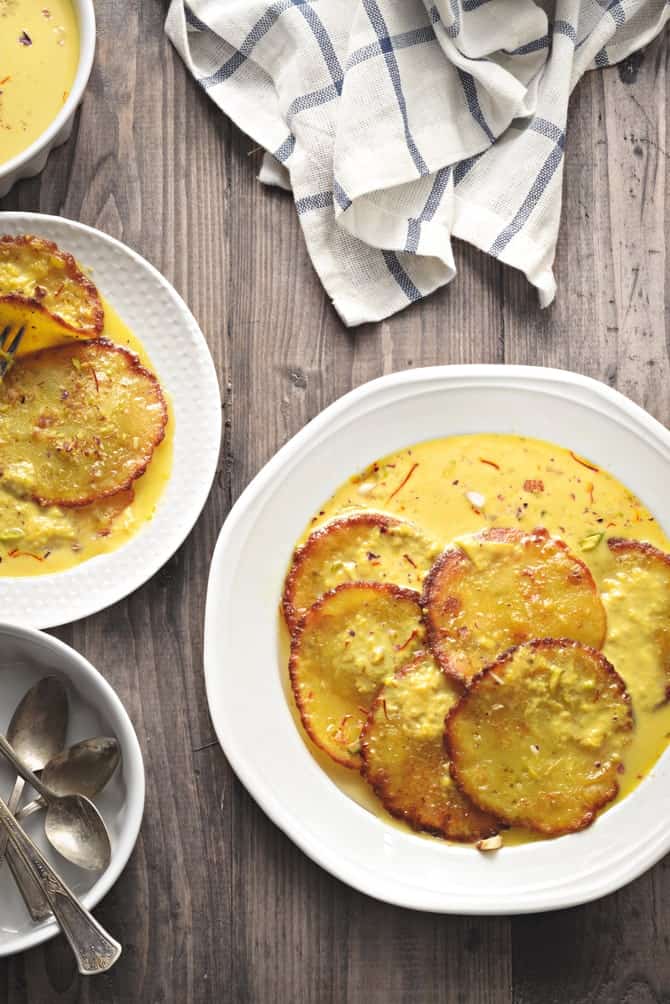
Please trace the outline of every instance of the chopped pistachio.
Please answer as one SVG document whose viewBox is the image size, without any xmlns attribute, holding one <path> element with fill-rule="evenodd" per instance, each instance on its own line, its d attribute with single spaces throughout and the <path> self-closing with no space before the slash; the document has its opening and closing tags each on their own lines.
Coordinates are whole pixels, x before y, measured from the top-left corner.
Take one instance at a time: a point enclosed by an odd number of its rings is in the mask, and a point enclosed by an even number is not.
<svg viewBox="0 0 670 1004">
<path fill-rule="evenodd" d="M 604 537 L 604 531 L 589 534 L 582 539 L 579 543 L 580 549 L 583 551 L 591 551 L 598 547 Z"/>
<path fill-rule="evenodd" d="M 6 542 L 9 541 L 13 541 L 21 539 L 24 535 L 24 531 L 19 528 L 9 528 L 0 532 L 0 541 Z"/>
</svg>

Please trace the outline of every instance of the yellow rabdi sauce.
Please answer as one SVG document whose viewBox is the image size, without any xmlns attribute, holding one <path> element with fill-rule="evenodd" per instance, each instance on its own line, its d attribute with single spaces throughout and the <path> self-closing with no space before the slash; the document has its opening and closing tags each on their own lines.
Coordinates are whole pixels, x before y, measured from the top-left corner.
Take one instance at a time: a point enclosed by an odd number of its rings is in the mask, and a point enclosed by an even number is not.
<svg viewBox="0 0 670 1004">
<path fill-rule="evenodd" d="M 110 523 L 106 516 L 108 508 L 114 506 L 113 499 L 78 508 L 52 506 L 43 507 L 29 499 L 20 498 L 0 485 L 0 577 L 21 577 L 51 574 L 67 570 L 96 556 L 116 550 L 131 538 L 145 524 L 152 519 L 171 473 L 174 435 L 174 417 L 170 400 L 163 389 L 168 411 L 168 421 L 163 442 L 156 448 L 146 473 L 133 483 L 134 498 Z M 135 353 L 148 370 L 155 371 L 141 343 L 109 304 L 103 301 L 105 314 L 103 337 Z M 17 538 L 17 522 L 25 533 Z"/>
<path fill-rule="evenodd" d="M 76 75 L 79 58 L 79 32 L 75 11 L 70 0 L 0 0 L 0 165 L 18 155 L 35 141 L 56 117 L 67 99 Z"/>
<path fill-rule="evenodd" d="M 665 552 L 670 552 L 670 539 L 638 498 L 616 478 L 591 461 L 557 445 L 535 439 L 497 434 L 473 434 L 424 442 L 385 457 L 345 482 L 313 517 L 298 543 L 302 544 L 313 530 L 334 518 L 366 510 L 380 511 L 416 524 L 444 549 L 458 537 L 492 527 L 509 527 L 530 531 L 541 526 L 563 541 L 591 570 L 606 608 L 608 630 L 603 650 L 627 685 L 632 701 L 635 723 L 632 741 L 625 750 L 616 803 L 628 795 L 652 769 L 670 742 L 670 702 L 658 704 L 650 698 L 659 682 L 646 675 L 656 672 L 652 640 L 639 627 L 658 602 L 653 577 L 645 581 L 617 581 L 615 560 L 606 543 L 611 536 L 645 541 Z M 279 643 L 284 690 L 299 731 L 314 758 L 339 788 L 362 806 L 394 826 L 409 830 L 406 825 L 389 815 L 364 780 L 354 771 L 338 765 L 312 743 L 303 731 L 287 673 L 289 634 L 280 616 Z M 520 828 L 503 831 L 504 847 L 547 838 Z"/>
</svg>

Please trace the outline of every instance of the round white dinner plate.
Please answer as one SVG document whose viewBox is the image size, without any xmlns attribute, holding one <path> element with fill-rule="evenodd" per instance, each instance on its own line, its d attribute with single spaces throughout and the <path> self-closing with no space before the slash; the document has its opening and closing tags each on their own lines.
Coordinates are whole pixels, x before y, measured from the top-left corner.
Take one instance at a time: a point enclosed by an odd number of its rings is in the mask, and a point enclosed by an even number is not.
<svg viewBox="0 0 670 1004">
<path fill-rule="evenodd" d="M 422 440 L 466 433 L 498 432 L 543 438 L 579 452 L 614 474 L 639 495 L 668 532 L 670 524 L 670 432 L 624 396 L 591 379 L 564 371 L 527 367 L 475 365 L 438 367 L 397 373 L 366 384 L 335 402 L 301 431 L 264 467 L 236 503 L 221 532 L 211 567 L 205 626 L 205 671 L 211 714 L 220 743 L 240 780 L 274 822 L 316 862 L 353 887 L 386 902 L 428 911 L 468 914 L 511 914 L 562 908 L 595 899 L 636 878 L 670 849 L 670 753 L 666 753 L 638 789 L 580 833 L 485 854 L 402 830 L 365 809 L 342 792 L 315 762 L 297 729 L 282 688 L 278 638 L 278 606 L 292 547 L 316 509 L 344 480 L 379 457 Z"/>
<path fill-rule="evenodd" d="M 60 678 L 68 692 L 69 718 L 66 746 L 96 736 L 116 737 L 121 750 L 121 763 L 105 790 L 94 800 L 109 830 L 113 856 L 107 870 L 101 875 L 83 871 L 69 863 L 50 847 L 44 833 L 44 813 L 39 813 L 24 821 L 25 828 L 59 874 L 87 908 L 92 910 L 114 885 L 125 867 L 137 840 L 144 811 L 145 781 L 141 750 L 132 724 L 118 696 L 96 669 L 77 652 L 57 639 L 36 630 L 0 623 L 0 732 L 5 734 L 15 708 L 28 690 L 42 677 L 52 674 Z M 0 958 L 34 947 L 52 937 L 60 931 L 54 919 L 34 925 L 24 905 L 6 862 L 0 870 Z M 0 764 L 0 792 L 6 800 L 16 777 L 2 758 Z M 33 790 L 26 786 L 23 805 L 34 797 Z M 118 940 L 124 941 L 121 927 L 111 932 Z"/>
<path fill-rule="evenodd" d="M 170 283 L 150 264 L 125 245 L 93 228 L 62 218 L 30 213 L 0 213 L 0 235 L 30 233 L 52 240 L 76 258 L 83 267 L 93 269 L 92 277 L 100 292 L 144 345 L 154 370 L 172 404 L 174 420 L 174 451 L 171 475 L 153 517 L 127 543 L 109 554 L 99 555 L 66 572 L 29 578 L 0 578 L 0 613 L 5 620 L 41 628 L 52 627 L 88 616 L 124 598 L 151 578 L 179 547 L 190 532 L 207 499 L 216 470 L 221 438 L 221 401 L 217 377 L 206 341 L 189 309 Z"/>
</svg>

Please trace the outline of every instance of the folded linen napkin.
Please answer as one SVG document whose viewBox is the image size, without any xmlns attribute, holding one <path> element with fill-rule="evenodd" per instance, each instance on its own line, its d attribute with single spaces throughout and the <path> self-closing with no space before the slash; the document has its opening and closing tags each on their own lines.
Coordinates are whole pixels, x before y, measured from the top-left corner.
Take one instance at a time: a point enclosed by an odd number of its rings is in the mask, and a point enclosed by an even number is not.
<svg viewBox="0 0 670 1004">
<path fill-rule="evenodd" d="M 454 278 L 453 236 L 523 271 L 539 292 L 541 305 L 550 304 L 557 288 L 552 270 L 560 218 L 564 143 L 569 95 L 585 70 L 619 61 L 657 35 L 670 16 L 669 0 L 307 0 L 172 0 L 165 29 L 199 84 L 229 117 L 267 151 L 259 180 L 291 189 L 313 263 L 340 316 L 349 325 L 382 319 Z"/>
</svg>

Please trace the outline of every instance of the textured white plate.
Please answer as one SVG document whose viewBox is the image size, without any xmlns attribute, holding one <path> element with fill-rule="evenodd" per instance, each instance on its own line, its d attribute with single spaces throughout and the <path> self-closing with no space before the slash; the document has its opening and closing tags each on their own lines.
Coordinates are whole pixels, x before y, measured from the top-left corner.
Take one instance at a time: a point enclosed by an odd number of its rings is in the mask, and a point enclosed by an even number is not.
<svg viewBox="0 0 670 1004">
<path fill-rule="evenodd" d="M 136 842 L 143 814 L 145 793 L 144 769 L 139 744 L 131 722 L 118 697 L 101 675 L 80 655 L 60 641 L 35 630 L 0 624 L 0 732 L 5 733 L 15 708 L 28 689 L 46 674 L 59 676 L 67 688 L 70 712 L 66 745 L 95 736 L 114 736 L 120 743 L 123 763 L 96 802 L 109 829 L 112 845 L 112 860 L 106 872 L 100 876 L 85 872 L 71 865 L 50 848 L 45 838 L 41 813 L 26 820 L 25 827 L 58 872 L 89 909 L 93 908 L 111 888 L 123 870 Z M 27 912 L 8 868 L 5 864 L 0 871 L 0 957 L 28 949 L 54 936 L 59 930 L 54 920 L 35 925 Z M 0 765 L 0 792 L 5 799 L 14 782 L 14 775 L 3 761 Z M 33 797 L 32 789 L 26 787 L 25 802 Z M 123 930 L 111 932 L 122 941 Z"/>
<path fill-rule="evenodd" d="M 82 618 L 115 603 L 142 585 L 168 560 L 190 532 L 208 496 L 217 466 L 221 433 L 221 403 L 217 378 L 207 344 L 192 314 L 170 284 L 151 265 L 126 246 L 99 231 L 65 219 L 30 213 L 0 213 L 0 234 L 34 233 L 54 241 L 93 271 L 93 279 L 103 295 L 142 342 L 165 391 L 172 401 L 175 424 L 173 469 L 155 515 L 127 544 L 110 554 L 98 556 L 73 569 L 56 574 L 22 579 L 0 578 L 0 610 L 5 620 L 45 629 Z"/>
<path fill-rule="evenodd" d="M 382 455 L 429 438 L 475 432 L 502 432 L 545 438 L 586 455 L 627 483 L 656 515 L 667 532 L 670 528 L 670 433 L 639 407 L 600 383 L 568 372 L 528 367 L 466 366 L 433 368 L 399 373 L 364 385 L 329 407 L 279 451 L 240 497 L 221 533 L 212 563 L 205 624 L 205 670 L 211 714 L 219 740 L 235 772 L 263 809 L 308 855 L 340 879 L 377 898 L 406 907 L 449 913 L 496 914 L 531 912 L 571 906 L 603 895 L 634 879 L 670 849 L 670 754 L 666 753 L 651 774 L 629 797 L 601 816 L 592 827 L 581 833 L 486 855 L 403 831 L 359 806 L 339 790 L 311 756 L 295 726 L 281 686 L 276 624 L 282 583 L 294 542 L 315 510 L 344 479 Z"/>
</svg>

